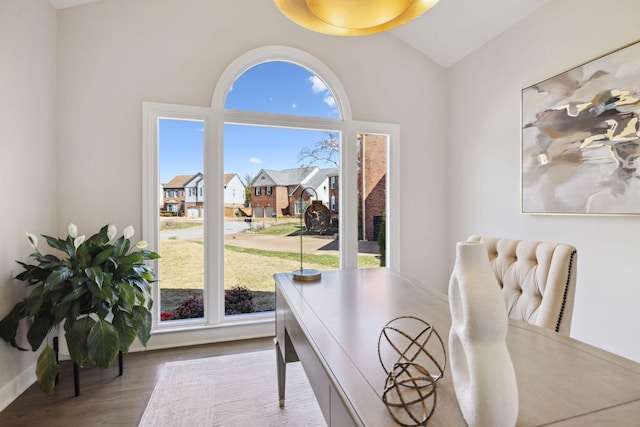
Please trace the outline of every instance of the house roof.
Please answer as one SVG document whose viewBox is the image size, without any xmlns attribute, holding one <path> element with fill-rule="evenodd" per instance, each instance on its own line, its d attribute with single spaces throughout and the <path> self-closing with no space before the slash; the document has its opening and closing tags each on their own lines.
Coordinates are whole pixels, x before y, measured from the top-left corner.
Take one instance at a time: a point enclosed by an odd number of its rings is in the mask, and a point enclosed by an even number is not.
<svg viewBox="0 0 640 427">
<path fill-rule="evenodd" d="M 172 180 L 165 184 L 163 184 L 164 189 L 165 188 L 184 188 L 185 186 L 195 175 L 177 175 L 179 176 L 175 176 Z"/>
<path fill-rule="evenodd" d="M 225 173 L 224 176 L 224 184 L 225 186 L 238 174 L 232 173 Z"/>
<path fill-rule="evenodd" d="M 337 175 L 339 174 L 339 168 L 328 168 L 319 170 L 316 174 L 311 177 L 307 183 L 305 183 L 305 187 L 311 187 L 315 189 L 319 188 L 328 176 Z"/>
<path fill-rule="evenodd" d="M 263 173 L 269 176 L 277 186 L 290 186 L 299 184 L 312 173 L 320 169 L 317 167 L 298 167 L 300 168 L 285 169 L 280 171 L 263 169 L 256 175 L 256 179 L 253 180 L 252 184 L 254 184 L 257 178 Z"/>
</svg>

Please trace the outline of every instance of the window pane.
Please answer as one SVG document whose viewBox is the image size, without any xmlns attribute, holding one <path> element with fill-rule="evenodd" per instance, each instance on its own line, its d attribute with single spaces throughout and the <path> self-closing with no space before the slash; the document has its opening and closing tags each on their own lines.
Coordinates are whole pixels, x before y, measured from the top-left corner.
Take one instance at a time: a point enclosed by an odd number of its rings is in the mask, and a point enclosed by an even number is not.
<svg viewBox="0 0 640 427">
<path fill-rule="evenodd" d="M 224 173 L 236 175 L 240 191 L 248 197 L 242 204 L 225 199 L 224 207 L 225 237 L 224 257 L 225 311 L 229 315 L 249 312 L 272 311 L 275 307 L 274 273 L 300 269 L 300 253 L 302 245 L 302 262 L 305 269 L 329 270 L 339 268 L 338 227 L 338 212 L 333 212 L 333 220 L 329 229 L 322 233 L 306 231 L 300 215 L 312 200 L 320 200 L 327 208 L 330 200 L 330 177 L 338 178 L 339 134 L 295 129 L 225 124 L 224 133 Z M 253 295 L 253 306 L 247 301 Z"/>
<path fill-rule="evenodd" d="M 358 230 L 359 248 L 358 267 L 363 268 L 379 265 L 386 266 L 385 240 L 386 236 L 385 224 L 386 202 L 387 151 L 388 135 L 359 134 L 357 142 L 358 181 Z"/>
<path fill-rule="evenodd" d="M 304 68 L 292 63 L 277 61 L 272 61 L 259 64 L 244 72 L 241 76 L 237 78 L 227 96 L 225 103 L 225 109 L 305 116 L 327 118 L 340 118 L 334 96 L 324 83 L 314 74 Z"/>
<path fill-rule="evenodd" d="M 202 318 L 204 314 L 203 292 L 204 288 L 204 184 L 203 169 L 204 147 L 204 123 L 199 121 L 168 119 L 160 119 L 158 128 L 159 150 L 159 172 L 162 194 L 159 223 L 160 227 L 159 273 L 161 316 L 161 321 L 166 321 L 190 318 Z"/>
</svg>

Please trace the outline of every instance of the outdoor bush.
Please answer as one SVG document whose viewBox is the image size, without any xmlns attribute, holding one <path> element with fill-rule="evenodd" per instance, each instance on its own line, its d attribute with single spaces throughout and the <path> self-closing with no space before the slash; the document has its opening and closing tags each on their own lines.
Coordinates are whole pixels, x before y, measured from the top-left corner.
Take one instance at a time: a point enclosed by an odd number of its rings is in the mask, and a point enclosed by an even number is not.
<svg viewBox="0 0 640 427">
<path fill-rule="evenodd" d="M 253 299 L 254 297 L 253 293 L 248 288 L 241 286 L 237 286 L 233 288 L 225 290 L 225 315 L 235 314 L 250 313 L 255 310 Z"/>
<path fill-rule="evenodd" d="M 193 296 L 183 301 L 174 309 L 173 313 L 174 319 L 200 318 L 204 316 L 204 308 L 203 297 Z"/>
<path fill-rule="evenodd" d="M 254 298 L 252 291 L 245 287 L 237 286 L 236 287 L 225 290 L 225 314 L 230 315 L 235 314 L 250 313 L 255 311 Z M 204 317 L 204 305 L 203 298 L 199 296 L 193 296 L 182 301 L 171 313 L 167 312 L 161 313 L 161 320 L 172 320 Z"/>
</svg>

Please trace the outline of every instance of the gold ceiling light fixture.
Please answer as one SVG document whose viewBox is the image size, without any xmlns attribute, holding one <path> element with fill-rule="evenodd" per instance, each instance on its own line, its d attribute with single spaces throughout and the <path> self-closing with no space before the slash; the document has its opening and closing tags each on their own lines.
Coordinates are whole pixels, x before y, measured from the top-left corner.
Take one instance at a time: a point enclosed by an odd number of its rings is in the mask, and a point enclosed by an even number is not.
<svg viewBox="0 0 640 427">
<path fill-rule="evenodd" d="M 387 31 L 409 22 L 421 15 L 438 2 L 438 0 L 273 0 L 284 15 L 303 27 L 318 32 L 331 35 L 348 36 L 355 36 L 372 34 Z"/>
</svg>

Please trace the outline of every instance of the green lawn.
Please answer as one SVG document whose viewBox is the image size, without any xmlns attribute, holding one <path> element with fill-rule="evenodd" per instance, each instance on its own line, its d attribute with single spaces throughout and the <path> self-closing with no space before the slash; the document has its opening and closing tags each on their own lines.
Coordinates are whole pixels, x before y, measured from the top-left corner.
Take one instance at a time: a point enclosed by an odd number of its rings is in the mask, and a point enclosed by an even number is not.
<svg viewBox="0 0 640 427">
<path fill-rule="evenodd" d="M 273 310 L 275 305 L 273 273 L 286 272 L 300 269 L 300 253 L 257 249 L 228 245 L 224 245 L 224 289 L 230 289 L 237 286 L 245 286 L 253 292 L 257 311 Z M 204 248 L 203 241 L 170 239 L 160 241 L 160 256 L 159 271 L 162 311 L 170 311 L 176 304 L 194 294 L 201 296 L 204 288 Z M 303 268 L 322 270 L 339 269 L 339 257 L 334 253 L 325 255 L 303 254 Z M 274 219 L 267 219 L 273 225 L 259 232 L 260 234 L 277 235 L 298 235 L 300 228 L 299 222 L 290 220 L 280 220 L 276 224 Z M 163 230 L 203 226 L 196 221 L 180 221 L 173 219 L 163 220 Z M 360 267 L 377 267 L 380 263 L 378 257 L 360 254 L 358 263 Z"/>
</svg>

